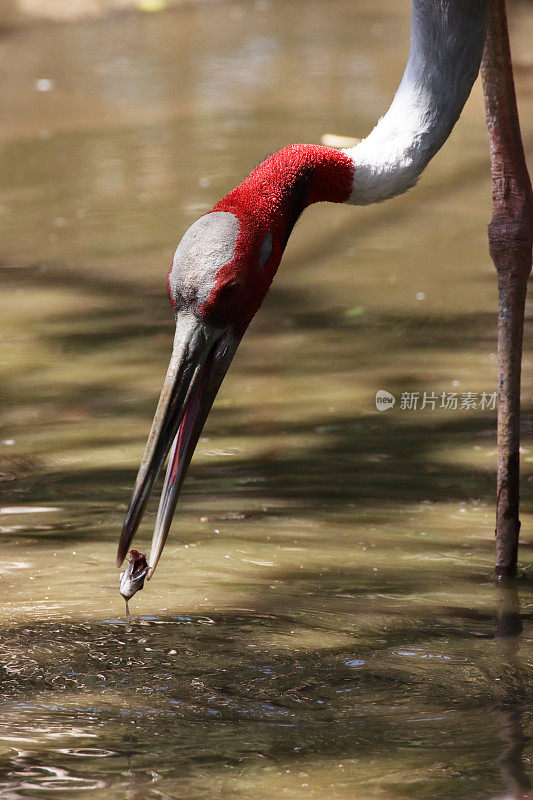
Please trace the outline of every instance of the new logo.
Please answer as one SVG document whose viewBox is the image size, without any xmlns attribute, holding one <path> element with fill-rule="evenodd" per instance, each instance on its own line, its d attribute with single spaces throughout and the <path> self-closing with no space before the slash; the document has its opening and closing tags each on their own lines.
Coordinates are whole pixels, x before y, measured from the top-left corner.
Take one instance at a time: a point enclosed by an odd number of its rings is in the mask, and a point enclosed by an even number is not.
<svg viewBox="0 0 533 800">
<path fill-rule="evenodd" d="M 394 395 L 384 390 L 379 390 L 376 392 L 375 401 L 376 408 L 379 412 L 392 409 L 395 405 L 396 399 Z"/>
</svg>

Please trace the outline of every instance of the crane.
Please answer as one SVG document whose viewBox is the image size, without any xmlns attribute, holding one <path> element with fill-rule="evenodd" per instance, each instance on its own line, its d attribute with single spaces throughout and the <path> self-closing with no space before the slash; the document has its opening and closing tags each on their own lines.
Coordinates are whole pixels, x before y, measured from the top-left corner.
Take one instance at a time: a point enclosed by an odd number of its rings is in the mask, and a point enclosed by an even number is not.
<svg viewBox="0 0 533 800">
<path fill-rule="evenodd" d="M 390 108 L 367 137 L 351 148 L 339 149 L 315 144 L 293 144 L 269 157 L 188 229 L 177 247 L 168 276 L 168 290 L 177 322 L 170 362 L 120 537 L 116 564 L 120 566 L 143 516 L 152 487 L 168 455 L 169 457 L 152 540 L 148 578 L 153 574 L 165 543 L 183 481 L 207 416 L 244 333 L 269 290 L 295 222 L 308 205 L 323 201 L 361 205 L 380 202 L 409 190 L 449 136 L 471 91 L 483 58 L 482 70 L 493 177 L 493 219 L 489 228 L 490 251 L 497 270 L 499 293 L 498 357 L 499 381 L 498 470 L 496 574 L 505 578 L 515 574 L 520 523 L 518 516 L 520 375 L 525 296 L 530 271 L 533 234 L 533 199 L 519 131 L 505 12 L 505 0 L 412 0 L 411 44 L 405 71 Z"/>
</svg>

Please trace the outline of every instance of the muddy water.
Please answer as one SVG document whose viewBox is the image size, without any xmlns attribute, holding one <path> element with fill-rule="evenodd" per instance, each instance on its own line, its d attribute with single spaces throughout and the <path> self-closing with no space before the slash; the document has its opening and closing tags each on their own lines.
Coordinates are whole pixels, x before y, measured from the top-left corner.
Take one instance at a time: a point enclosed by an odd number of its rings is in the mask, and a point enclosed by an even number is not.
<svg viewBox="0 0 533 800">
<path fill-rule="evenodd" d="M 484 240 L 490 196 L 480 88 L 476 86 L 462 121 L 415 191 L 377 208 L 314 207 L 299 222 L 272 290 L 240 349 L 202 437 L 167 546 L 155 577 L 131 603 L 135 623 L 128 632 L 114 564 L 117 537 L 169 355 L 172 325 L 164 280 L 173 249 L 183 230 L 270 152 L 292 141 L 318 141 L 324 132 L 363 136 L 387 106 L 404 64 L 409 27 L 408 3 L 286 2 L 191 4 L 167 13 L 126 15 L 69 26 L 8 27 L 0 39 L 1 425 L 0 463 L 1 633 L 0 798 L 193 798 L 483 798 L 521 795 L 530 786 L 532 718 L 531 463 L 530 417 L 525 416 L 522 577 L 516 590 L 492 584 L 495 441 L 495 283 Z M 525 4 L 513 8 L 512 28 L 527 149 L 533 140 L 532 13 Z M 396 396 L 395 408 L 379 413 L 374 398 L 380 388 Z M 147 549 L 155 514 L 154 502 L 136 544 Z M 533 371 L 527 354 L 523 393 L 529 410 Z M 458 409 L 440 407 L 442 394 L 459 396 Z M 419 395 L 417 409 L 406 409 L 401 394 Z M 475 408 L 460 407 L 466 393 L 475 395 Z"/>
</svg>

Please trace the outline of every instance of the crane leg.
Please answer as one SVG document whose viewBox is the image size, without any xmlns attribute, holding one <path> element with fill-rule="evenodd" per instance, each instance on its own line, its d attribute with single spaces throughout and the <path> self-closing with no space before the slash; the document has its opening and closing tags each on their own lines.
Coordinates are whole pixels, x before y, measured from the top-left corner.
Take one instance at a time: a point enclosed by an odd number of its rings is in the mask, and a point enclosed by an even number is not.
<svg viewBox="0 0 533 800">
<path fill-rule="evenodd" d="M 516 577 L 520 523 L 519 516 L 520 387 L 524 315 L 527 284 L 532 264 L 533 220 L 533 193 L 525 159 L 519 124 L 511 61 L 505 6 L 505 0 L 491 0 L 488 32 L 481 68 L 489 139 L 492 179 L 493 212 L 488 231 L 490 253 L 497 271 L 499 299 L 498 328 L 498 430 L 496 541 L 495 571 L 498 578 Z"/>
</svg>

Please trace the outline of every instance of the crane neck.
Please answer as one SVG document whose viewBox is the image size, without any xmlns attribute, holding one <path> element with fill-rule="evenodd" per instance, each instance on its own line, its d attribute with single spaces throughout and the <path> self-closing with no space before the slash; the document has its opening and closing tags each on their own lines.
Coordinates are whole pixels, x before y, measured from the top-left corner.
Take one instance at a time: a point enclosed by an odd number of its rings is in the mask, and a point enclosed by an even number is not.
<svg viewBox="0 0 533 800">
<path fill-rule="evenodd" d="M 404 74 L 389 110 L 367 137 L 355 147 L 343 151 L 351 160 L 354 166 L 354 178 L 349 203 L 362 205 L 381 201 L 404 192 L 415 184 L 427 165 L 449 136 L 469 95 L 479 70 L 485 38 L 489 4 L 489 0 L 412 0 L 411 46 Z"/>
<path fill-rule="evenodd" d="M 229 211 L 240 217 L 244 213 L 251 222 L 261 230 L 277 231 L 281 239 L 285 242 L 302 211 L 310 204 L 321 201 L 345 203 L 351 195 L 354 169 L 352 160 L 342 152 L 325 146 L 305 144 L 293 144 L 275 153 L 255 168 L 245 180 L 227 195 L 214 207 L 213 211 Z"/>
<path fill-rule="evenodd" d="M 248 222 L 263 230 L 278 230 L 285 244 L 297 219 L 306 206 L 321 201 L 363 205 L 381 201 L 402 193 L 413 186 L 431 159 L 447 139 L 465 104 L 479 70 L 486 30 L 489 0 L 412 0 L 412 19 L 410 51 L 403 77 L 389 110 L 365 139 L 353 148 L 341 150 L 317 145 L 295 144 L 275 153 L 258 166 L 245 180 L 214 207 L 213 211 L 230 211 L 240 217 L 246 215 Z"/>
</svg>

